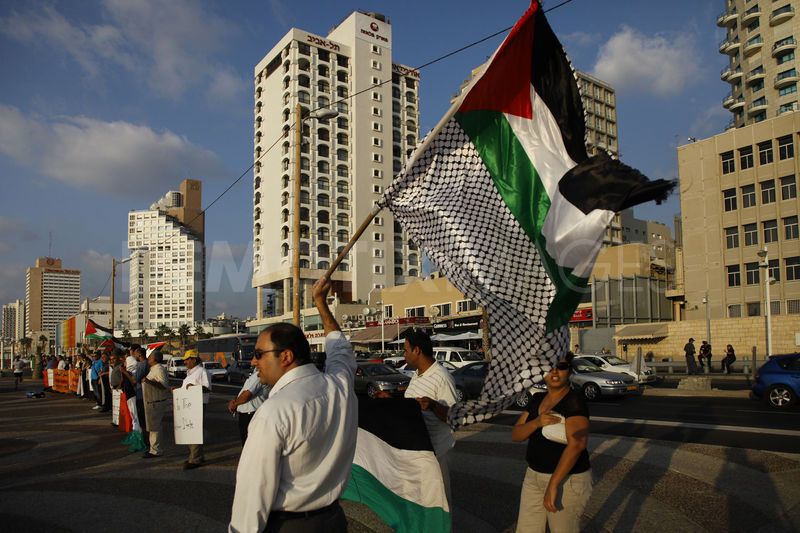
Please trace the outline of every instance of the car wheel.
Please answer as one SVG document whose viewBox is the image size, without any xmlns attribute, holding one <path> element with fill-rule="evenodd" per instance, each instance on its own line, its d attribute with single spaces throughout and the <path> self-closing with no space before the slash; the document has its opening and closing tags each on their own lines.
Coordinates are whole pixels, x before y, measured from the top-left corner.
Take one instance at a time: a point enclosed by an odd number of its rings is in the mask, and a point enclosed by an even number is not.
<svg viewBox="0 0 800 533">
<path fill-rule="evenodd" d="M 457 402 L 463 402 L 465 398 L 465 394 L 462 388 L 458 387 L 456 387 L 456 392 L 455 394 Z"/>
<path fill-rule="evenodd" d="M 783 409 L 790 407 L 796 402 L 796 396 L 792 389 L 785 385 L 775 385 L 769 388 L 765 397 L 769 405 L 774 408 Z"/>
<path fill-rule="evenodd" d="M 523 408 L 527 406 L 529 402 L 529 396 L 527 392 L 523 393 L 522 393 L 517 397 L 516 404 L 517 406 Z"/>
<path fill-rule="evenodd" d="M 600 391 L 599 387 L 595 384 L 590 382 L 585 384 L 582 390 L 584 398 L 588 400 L 594 400 L 600 398 Z"/>
<path fill-rule="evenodd" d="M 374 399 L 379 391 L 378 387 L 375 385 L 370 383 L 367 387 L 366 392 L 368 397 Z"/>
</svg>

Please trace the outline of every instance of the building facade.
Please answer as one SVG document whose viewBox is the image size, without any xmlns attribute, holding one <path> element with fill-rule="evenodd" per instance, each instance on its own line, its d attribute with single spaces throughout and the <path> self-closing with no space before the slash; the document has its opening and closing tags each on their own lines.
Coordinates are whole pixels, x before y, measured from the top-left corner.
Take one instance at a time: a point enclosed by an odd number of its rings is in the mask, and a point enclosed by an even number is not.
<svg viewBox="0 0 800 533">
<path fill-rule="evenodd" d="M 584 72 L 576 70 L 585 114 L 587 151 L 590 155 L 594 155 L 600 150 L 606 151 L 615 158 L 619 158 L 619 152 L 616 111 L 616 99 L 615 90 L 607 83 Z"/>
<path fill-rule="evenodd" d="M 657 221 L 643 220 L 635 218 L 632 209 L 627 209 L 619 213 L 622 227 L 622 243 L 644 243 L 648 245 L 650 250 L 650 258 L 652 265 L 666 273 L 673 273 L 675 269 L 675 243 L 670 229 L 667 225 Z"/>
<path fill-rule="evenodd" d="M 800 2 L 793 0 L 781 2 L 755 2 L 751 0 L 725 0 L 725 9 L 717 19 L 717 25 L 726 29 L 726 35 L 719 45 L 719 52 L 728 57 L 728 65 L 723 68 L 720 74 L 722 80 L 730 84 L 731 91 L 723 100 L 723 106 L 734 114 L 728 127 L 740 127 L 759 122 L 797 109 L 797 84 L 799 80 L 795 59 L 797 43 L 795 35 L 800 34 L 800 19 L 794 14 Z"/>
<path fill-rule="evenodd" d="M 185 324 L 191 325 L 205 318 L 205 287 L 206 277 L 204 227 L 204 215 L 202 211 L 202 183 L 197 180 L 187 179 L 182 181 L 179 191 L 171 191 L 145 211 L 130 211 L 128 218 L 128 246 L 131 251 L 129 282 L 130 292 L 127 325 L 115 324 L 117 329 L 128 328 L 132 333 L 147 329 L 154 329 L 163 324 L 172 328 Z"/>
<path fill-rule="evenodd" d="M 25 305 L 23 300 L 16 300 L 13 302 L 3 305 L 2 324 L 2 337 L 13 341 L 17 341 L 25 336 Z"/>
<path fill-rule="evenodd" d="M 728 131 L 710 138 L 682 146 L 678 150 L 682 221 L 681 230 L 683 269 L 679 294 L 672 295 L 682 301 L 687 319 L 703 319 L 707 313 L 712 318 L 756 317 L 765 314 L 765 283 L 769 278 L 772 315 L 800 315 L 800 231 L 797 226 L 800 207 L 797 191 L 798 160 L 797 145 L 800 128 L 800 113 L 794 112 Z M 766 257 L 759 256 L 766 249 Z"/>
<path fill-rule="evenodd" d="M 56 326 L 63 320 L 78 312 L 80 304 L 81 276 L 79 270 L 63 268 L 61 259 L 47 257 L 37 258 L 34 267 L 28 267 L 26 273 L 25 324 L 26 336 L 31 337 L 44 333 L 51 339 L 55 334 Z"/>
<path fill-rule="evenodd" d="M 257 289 L 257 318 L 248 325 L 255 327 L 292 316 L 292 255 L 299 254 L 301 277 L 301 308 L 311 307 L 310 286 L 324 273 L 381 196 L 394 175 L 401 170 L 408 155 L 419 139 L 419 72 L 392 61 L 392 28 L 387 17 L 373 13 L 353 12 L 324 37 L 293 27 L 255 67 L 253 226 L 254 245 L 252 286 Z M 365 301 L 372 290 L 401 284 L 421 274 L 422 257 L 387 210 L 380 213 L 332 276 L 335 293 L 342 302 Z M 296 109 L 300 106 L 302 141 L 298 151 L 295 141 Z M 293 249 L 293 221 L 300 216 L 300 250 Z M 294 184 L 300 179 L 300 213 L 293 212 Z M 313 118 L 318 110 L 333 110 L 338 114 L 333 118 Z"/>
</svg>

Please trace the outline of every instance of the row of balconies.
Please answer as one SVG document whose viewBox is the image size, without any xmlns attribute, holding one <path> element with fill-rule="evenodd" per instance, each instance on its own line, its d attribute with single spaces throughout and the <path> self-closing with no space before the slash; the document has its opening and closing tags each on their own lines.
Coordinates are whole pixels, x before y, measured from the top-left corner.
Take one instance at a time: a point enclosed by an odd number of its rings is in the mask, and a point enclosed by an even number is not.
<svg viewBox="0 0 800 533">
<path fill-rule="evenodd" d="M 772 27 L 790 19 L 794 16 L 795 8 L 790 5 L 785 5 L 775 10 L 770 14 L 769 23 Z M 732 7 L 719 15 L 716 20 L 716 24 L 720 27 L 731 27 L 735 26 L 738 18 L 738 12 L 736 8 Z M 741 26 L 745 26 L 746 24 L 755 20 L 763 13 L 757 4 L 746 11 L 741 17 Z"/>
</svg>

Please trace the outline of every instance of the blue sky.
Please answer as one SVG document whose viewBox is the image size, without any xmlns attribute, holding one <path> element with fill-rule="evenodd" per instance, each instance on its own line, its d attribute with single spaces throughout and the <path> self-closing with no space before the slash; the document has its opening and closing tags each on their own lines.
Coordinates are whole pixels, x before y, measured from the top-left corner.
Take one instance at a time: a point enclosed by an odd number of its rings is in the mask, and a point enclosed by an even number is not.
<svg viewBox="0 0 800 533">
<path fill-rule="evenodd" d="M 111 257 L 125 257 L 127 211 L 146 207 L 187 177 L 203 180 L 205 206 L 252 164 L 253 67 L 292 25 L 322 35 L 354 9 L 382 12 L 392 19 L 394 60 L 415 67 L 514 24 L 528 4 L 522 0 L 495 2 L 476 1 L 336 2 L 285 1 L 87 0 L 86 1 L 0 2 L 0 61 L 4 71 L 0 87 L 0 303 L 24 297 L 25 267 L 47 254 L 52 231 L 52 255 L 63 258 L 65 266 L 82 269 L 82 295 L 97 297 L 109 275 Z M 701 138 L 720 132 L 731 117 L 720 105 L 729 87 L 718 78 L 726 62 L 716 47 L 724 32 L 715 26 L 716 16 L 725 8 L 722 0 L 679 0 L 667 2 L 575 0 L 547 15 L 576 67 L 611 83 L 617 91 L 619 141 L 622 160 L 653 178 L 677 178 L 676 146 L 691 136 Z M 208 315 L 226 312 L 244 316 L 255 314 L 255 292 L 250 289 L 251 177 L 247 176 L 207 212 L 208 280 Z M 427 132 L 445 112 L 459 85 L 501 43 L 501 35 L 421 71 L 421 132 Z M 663 205 L 637 207 L 637 216 L 669 223 L 680 208 L 676 195 Z M 123 270 L 116 283 L 127 291 L 127 273 Z"/>
</svg>

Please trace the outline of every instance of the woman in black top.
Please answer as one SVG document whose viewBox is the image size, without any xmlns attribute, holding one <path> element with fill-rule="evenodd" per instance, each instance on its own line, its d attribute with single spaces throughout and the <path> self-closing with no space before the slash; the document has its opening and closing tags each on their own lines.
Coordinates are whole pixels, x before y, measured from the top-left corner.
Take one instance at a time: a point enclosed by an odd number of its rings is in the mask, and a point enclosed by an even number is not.
<svg viewBox="0 0 800 533">
<path fill-rule="evenodd" d="M 518 441 L 528 440 L 526 457 L 528 466 L 521 493 L 517 532 L 544 532 L 549 524 L 551 533 L 578 532 L 580 527 L 580 518 L 592 493 L 591 472 L 587 446 L 589 434 L 589 413 L 583 398 L 570 388 L 571 363 L 573 354 L 568 353 L 566 358 L 558 362 L 545 376 L 547 392 L 533 395 L 526 411 L 521 414 L 512 431 L 512 440 Z M 554 427 L 547 430 L 548 438 L 543 433 L 543 427 L 563 423 L 565 427 L 560 438 Z"/>
</svg>

